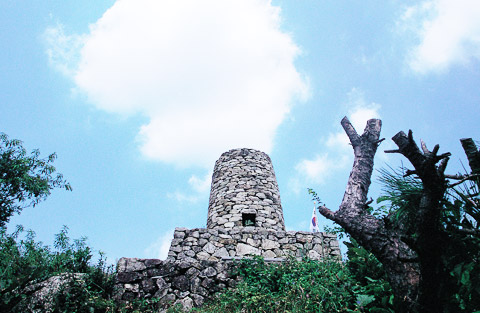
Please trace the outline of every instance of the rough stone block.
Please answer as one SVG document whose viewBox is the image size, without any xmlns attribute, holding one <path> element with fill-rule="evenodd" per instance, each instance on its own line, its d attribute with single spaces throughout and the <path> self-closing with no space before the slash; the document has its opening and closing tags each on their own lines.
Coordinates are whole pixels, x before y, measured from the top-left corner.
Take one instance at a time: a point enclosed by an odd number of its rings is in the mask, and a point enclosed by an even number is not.
<svg viewBox="0 0 480 313">
<path fill-rule="evenodd" d="M 207 253 L 211 254 L 215 252 L 216 248 L 214 244 L 210 242 L 209 242 L 203 247 L 203 251 L 207 252 Z"/>
<path fill-rule="evenodd" d="M 119 272 L 124 272 L 141 271 L 145 269 L 146 269 L 146 267 L 142 260 L 137 258 L 121 258 L 117 264 L 117 268 Z"/>
<path fill-rule="evenodd" d="M 174 234 L 174 238 L 178 238 L 180 239 L 185 237 L 185 232 L 175 231 Z"/>
<path fill-rule="evenodd" d="M 236 255 L 240 256 L 249 255 L 260 255 L 260 250 L 247 244 L 239 243 L 236 248 Z"/>
<path fill-rule="evenodd" d="M 187 291 L 189 287 L 189 281 L 186 276 L 181 275 L 183 276 L 178 276 L 174 278 L 173 277 L 172 286 L 174 287 L 181 291 Z"/>
<path fill-rule="evenodd" d="M 263 239 L 262 242 L 262 249 L 269 250 L 279 248 L 280 244 L 278 242 L 271 240 L 267 239 Z"/>
<path fill-rule="evenodd" d="M 201 276 L 208 277 L 212 277 L 216 275 L 217 274 L 217 270 L 215 268 L 211 267 L 208 267 L 202 271 L 200 275 Z"/>
<path fill-rule="evenodd" d="M 268 251 L 264 251 L 262 254 L 263 257 L 268 258 L 275 258 L 278 256 L 271 250 L 266 250 Z"/>
<path fill-rule="evenodd" d="M 117 275 L 117 282 L 122 283 L 129 283 L 140 280 L 142 277 L 142 275 L 140 273 L 136 272 L 119 272 Z"/>
<path fill-rule="evenodd" d="M 205 298 L 201 296 L 196 294 L 192 294 L 192 298 L 194 302 L 195 306 L 199 307 L 200 306 L 204 304 L 205 300 Z"/>
</svg>

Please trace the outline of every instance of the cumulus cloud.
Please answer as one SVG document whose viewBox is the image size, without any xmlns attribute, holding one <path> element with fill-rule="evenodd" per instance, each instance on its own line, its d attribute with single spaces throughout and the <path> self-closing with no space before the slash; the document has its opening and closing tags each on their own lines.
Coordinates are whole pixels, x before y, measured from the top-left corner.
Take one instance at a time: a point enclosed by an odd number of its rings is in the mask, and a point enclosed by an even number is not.
<svg viewBox="0 0 480 313">
<path fill-rule="evenodd" d="M 329 177 L 337 171 L 345 169 L 351 164 L 353 157 L 349 140 L 342 128 L 340 131 L 330 133 L 327 137 L 325 144 L 327 152 L 320 153 L 311 159 L 304 159 L 298 162 L 295 168 L 298 175 L 291 181 L 291 186 L 298 186 L 300 181 L 306 181 L 311 183 L 322 184 L 327 182 Z M 359 134 L 363 133 L 364 128 L 368 119 L 381 117 L 378 112 L 381 106 L 373 102 L 367 102 L 363 92 L 357 88 L 353 88 L 348 94 L 348 100 L 347 104 L 348 118 Z"/>
<path fill-rule="evenodd" d="M 362 134 L 368 120 L 374 118 L 380 118 L 379 112 L 381 105 L 374 102 L 367 102 L 363 91 L 358 88 L 352 88 L 350 92 L 347 95 L 348 99 L 346 104 L 347 110 L 347 115 L 350 121 L 358 133 Z M 343 129 L 339 129 L 339 131 L 329 134 L 325 145 L 330 149 L 334 149 L 343 153 L 350 150 L 350 142 L 346 134 Z"/>
<path fill-rule="evenodd" d="M 203 178 L 199 178 L 198 176 L 194 175 L 192 175 L 188 181 L 190 185 L 196 192 L 201 193 L 205 193 L 209 191 L 210 189 L 211 184 L 212 172 L 208 172 Z"/>
<path fill-rule="evenodd" d="M 319 184 L 325 183 L 330 174 L 336 170 L 343 168 L 348 162 L 349 158 L 345 155 L 344 155 L 339 158 L 335 158 L 327 153 L 323 154 L 318 155 L 313 159 L 303 159 L 296 165 L 295 170 L 299 173 L 309 181 Z"/>
<path fill-rule="evenodd" d="M 111 113 L 127 115 L 144 114 L 150 121 L 141 127 L 139 134 L 140 150 L 150 158 L 182 166 L 198 165 L 210 167 L 218 155 L 231 148 L 242 147 L 256 148 L 267 152 L 271 151 L 276 129 L 286 117 L 295 101 L 309 96 L 307 80 L 295 69 L 294 61 L 301 51 L 289 35 L 281 30 L 280 9 L 266 0 L 119 0 L 91 27 L 88 34 L 71 36 L 81 42 L 77 58 L 50 58 L 58 67 L 73 68 L 71 76 L 77 87 L 97 108 Z M 46 32 L 53 42 L 60 38 L 68 39 L 59 29 L 51 28 Z M 62 46 L 50 45 L 51 55 L 62 55 Z"/>
<path fill-rule="evenodd" d="M 153 258 L 165 260 L 167 257 L 171 242 L 173 238 L 174 230 L 172 229 L 170 230 L 169 230 L 163 234 L 154 242 L 144 250 L 145 256 L 147 258 Z"/>
<path fill-rule="evenodd" d="M 425 1 L 419 4 L 407 8 L 404 13 L 400 24 L 404 27 L 414 31 L 419 41 L 417 45 L 411 49 L 408 60 L 409 65 L 414 71 L 424 74 L 428 72 L 440 72 L 446 70 L 455 64 L 466 64 L 473 59 L 480 60 L 480 2 L 476 0 L 459 0 L 455 1 L 447 0 L 435 0 L 433 1 Z"/>
<path fill-rule="evenodd" d="M 183 191 L 177 190 L 174 192 L 170 192 L 166 193 L 167 199 L 172 199 L 182 204 L 194 204 L 204 200 L 209 194 L 212 175 L 211 171 L 202 177 L 195 175 L 191 175 L 188 181 L 188 184 L 190 188 L 188 191 Z"/>
</svg>

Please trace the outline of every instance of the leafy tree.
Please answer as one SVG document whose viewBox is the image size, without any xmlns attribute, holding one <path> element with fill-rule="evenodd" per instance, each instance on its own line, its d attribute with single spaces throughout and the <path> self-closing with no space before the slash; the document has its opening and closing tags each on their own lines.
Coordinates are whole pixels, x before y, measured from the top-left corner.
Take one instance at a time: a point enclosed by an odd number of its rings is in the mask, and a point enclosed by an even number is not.
<svg viewBox="0 0 480 313">
<path fill-rule="evenodd" d="M 54 153 L 45 158 L 41 158 L 39 150 L 33 150 L 29 155 L 22 145 L 22 141 L 14 139 L 10 140 L 6 134 L 0 132 L 0 227 L 5 225 L 13 214 L 21 212 L 25 207 L 34 206 L 46 198 L 55 187 L 71 190 L 71 186 L 63 177 L 60 173 L 55 174 L 56 168 L 52 165 L 56 158 L 56 154 Z"/>
<path fill-rule="evenodd" d="M 319 212 L 339 225 L 362 246 L 372 253 L 382 264 L 395 296 L 398 312 L 470 312 L 480 309 L 480 292 L 477 279 L 480 269 L 478 264 L 480 247 L 478 183 L 479 175 L 480 153 L 471 139 L 461 140 L 469 161 L 472 172 L 464 175 L 449 175 L 445 173 L 450 153 L 439 154 L 439 145 L 435 146 L 431 152 L 422 141 L 421 148 L 416 145 L 411 132 L 407 135 L 401 131 L 392 138 L 399 149 L 386 152 L 403 154 L 410 162 L 415 169 L 405 171 L 404 175 L 384 175 L 387 193 L 379 202 L 390 201 L 391 213 L 383 216 L 376 216 L 369 211 L 369 202 L 367 195 L 371 180 L 374 156 L 380 141 L 381 120 L 369 120 L 363 134 L 359 135 L 348 120 L 344 118 L 341 123 L 351 142 L 354 152 L 354 162 L 343 200 L 338 211 L 333 212 L 323 205 L 319 206 Z M 459 185 L 470 181 L 470 187 L 478 187 L 459 190 Z"/>
</svg>

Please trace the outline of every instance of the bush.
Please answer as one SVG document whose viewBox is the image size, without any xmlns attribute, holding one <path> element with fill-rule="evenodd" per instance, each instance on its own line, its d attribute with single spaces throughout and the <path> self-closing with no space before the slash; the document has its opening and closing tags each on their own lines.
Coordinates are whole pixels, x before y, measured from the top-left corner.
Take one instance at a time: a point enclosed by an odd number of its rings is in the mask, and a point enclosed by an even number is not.
<svg viewBox="0 0 480 313">
<path fill-rule="evenodd" d="M 228 290 L 220 294 L 211 302 L 206 305 L 201 309 L 196 309 L 202 312 L 330 312 L 352 312 L 360 309 L 356 302 L 358 293 L 360 290 L 351 277 L 347 268 L 337 260 L 314 261 L 306 258 L 301 261 L 292 258 L 283 263 L 275 264 L 266 264 L 260 256 L 253 259 L 244 259 L 239 262 L 236 272 L 242 279 L 234 289 Z"/>
<path fill-rule="evenodd" d="M 7 235 L 5 228 L 0 228 L 0 279 L 0 312 L 25 312 L 31 310 L 32 300 L 31 295 L 27 294 L 28 287 L 63 273 L 83 273 L 81 280 L 71 279 L 69 284 L 64 284 L 62 288 L 52 299 L 53 303 L 52 310 L 56 312 L 92 312 L 91 308 L 98 312 L 105 311 L 107 307 L 113 305 L 110 296 L 113 290 L 114 280 L 113 267 L 106 264 L 102 252 L 96 265 L 91 265 L 92 249 L 86 245 L 86 237 L 71 242 L 68 236 L 68 228 L 64 227 L 56 237 L 53 250 L 40 242 L 35 242 L 35 233 L 31 231 L 25 231 L 21 226 L 17 226 L 16 232 Z"/>
</svg>

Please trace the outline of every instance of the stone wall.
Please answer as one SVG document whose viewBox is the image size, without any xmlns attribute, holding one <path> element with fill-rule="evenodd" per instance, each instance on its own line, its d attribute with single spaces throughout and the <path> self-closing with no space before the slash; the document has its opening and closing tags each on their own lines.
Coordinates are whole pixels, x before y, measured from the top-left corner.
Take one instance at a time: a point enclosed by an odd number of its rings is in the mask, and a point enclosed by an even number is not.
<svg viewBox="0 0 480 313">
<path fill-rule="evenodd" d="M 164 261 L 156 259 L 121 258 L 117 265 L 117 276 L 114 296 L 116 300 L 122 302 L 131 301 L 135 299 L 150 299 L 155 298 L 159 299 L 158 304 L 159 308 L 165 308 L 173 304 L 180 303 L 184 308 L 188 309 L 194 306 L 201 306 L 205 300 L 209 298 L 217 292 L 227 287 L 233 287 L 236 283 L 236 277 L 231 277 L 230 274 L 234 265 L 233 262 L 195 261 L 188 260 L 176 261 Z"/>
<path fill-rule="evenodd" d="M 245 218 L 251 218 L 252 226 L 265 229 L 280 231 L 285 231 L 283 215 L 279 191 L 272 163 L 269 156 L 263 152 L 252 149 L 234 149 L 222 154 L 215 164 L 212 180 L 207 221 L 207 228 L 222 228 L 226 229 L 239 228 L 245 226 Z"/>
<path fill-rule="evenodd" d="M 266 258 L 284 258 L 288 256 L 293 256 L 299 258 L 307 256 L 314 260 L 318 260 L 328 257 L 336 257 L 340 258 L 340 252 L 336 235 L 318 232 L 317 233 L 305 232 L 263 230 L 252 227 L 242 227 L 244 228 L 228 230 L 220 228 L 216 229 L 194 228 L 196 229 L 176 228 L 169 252 L 167 260 L 201 260 L 218 261 L 232 257 L 243 257 L 247 255 L 260 255 Z"/>
<path fill-rule="evenodd" d="M 207 221 L 207 228 L 176 228 L 166 261 L 150 259 L 123 258 L 118 262 L 117 271 L 116 299 L 120 301 L 154 298 L 160 299 L 160 307 L 179 302 L 186 308 L 200 305 L 217 291 L 235 284 L 237 278 L 229 276 L 234 264 L 231 260 L 256 255 L 263 256 L 266 261 L 280 262 L 290 256 L 300 259 L 305 256 L 315 260 L 319 260 L 329 257 L 341 259 L 340 249 L 335 235 L 323 233 L 285 231 L 282 207 L 277 183 L 271 160 L 267 154 L 253 149 L 235 149 L 224 153 L 216 162 L 212 179 Z"/>
<path fill-rule="evenodd" d="M 173 305 L 180 304 L 186 309 L 200 306 L 207 300 L 211 298 L 218 292 L 226 288 L 233 288 L 240 279 L 232 274 L 236 264 L 230 256 L 220 261 L 198 260 L 186 257 L 180 260 L 168 260 L 128 258 L 121 258 L 117 265 L 117 274 L 114 295 L 114 299 L 119 302 L 129 302 L 142 299 L 157 299 L 157 307 L 164 310 Z M 282 262 L 281 258 L 270 259 L 266 258 L 265 262 Z"/>
</svg>

